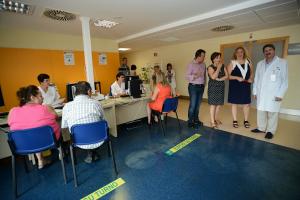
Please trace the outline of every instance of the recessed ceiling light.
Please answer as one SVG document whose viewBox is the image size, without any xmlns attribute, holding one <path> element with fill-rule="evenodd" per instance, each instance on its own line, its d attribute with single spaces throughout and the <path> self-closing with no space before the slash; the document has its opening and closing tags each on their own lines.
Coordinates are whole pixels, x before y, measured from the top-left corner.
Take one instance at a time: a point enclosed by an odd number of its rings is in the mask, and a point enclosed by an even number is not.
<svg viewBox="0 0 300 200">
<path fill-rule="evenodd" d="M 0 11 L 6 11 L 16 13 L 25 14 L 29 15 L 32 14 L 33 10 L 33 6 L 28 5 L 23 3 L 14 2 L 14 1 L 13 1 L 4 0 L 0 1 Z"/>
<path fill-rule="evenodd" d="M 130 48 L 118 48 L 119 51 L 125 51 L 132 50 Z"/>
<path fill-rule="evenodd" d="M 219 26 L 212 29 L 211 30 L 215 32 L 224 32 L 234 29 L 234 26 L 229 25 L 225 25 L 223 26 Z"/>
<path fill-rule="evenodd" d="M 99 20 L 95 20 L 94 25 L 98 27 L 111 28 L 117 25 L 119 23 L 115 22 L 106 20 L 101 20 L 97 19 Z"/>
</svg>

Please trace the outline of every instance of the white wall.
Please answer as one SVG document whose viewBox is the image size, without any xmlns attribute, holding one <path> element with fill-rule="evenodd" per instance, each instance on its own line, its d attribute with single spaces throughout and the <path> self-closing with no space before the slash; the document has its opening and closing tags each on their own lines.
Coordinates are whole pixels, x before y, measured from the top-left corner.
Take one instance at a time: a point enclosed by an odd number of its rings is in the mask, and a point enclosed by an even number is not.
<svg viewBox="0 0 300 200">
<path fill-rule="evenodd" d="M 206 64 L 210 65 L 210 55 L 215 51 L 220 51 L 220 45 L 225 44 L 238 42 L 249 41 L 249 33 L 243 33 L 234 35 L 209 39 L 201 40 L 156 48 L 147 50 L 124 54 L 121 56 L 127 56 L 129 64 L 136 64 L 139 69 L 147 63 L 162 63 L 164 68 L 168 62 L 172 63 L 175 70 L 176 71 L 177 85 L 178 92 L 183 95 L 188 96 L 187 82 L 184 78 L 187 64 L 193 59 L 195 51 L 200 48 L 204 49 L 207 53 L 206 58 Z M 282 107 L 286 109 L 293 109 L 300 110 L 300 90 L 297 88 L 300 84 L 300 55 L 291 55 L 287 57 L 289 68 L 289 87 L 287 92 L 283 101 Z M 278 37 L 289 36 L 289 43 L 300 43 L 300 25 L 293 25 L 284 27 L 269 29 L 253 32 L 253 36 L 252 40 L 264 39 Z M 152 56 L 154 52 L 158 53 L 157 57 Z M 205 92 L 204 97 L 207 98 L 207 92 Z"/>
</svg>

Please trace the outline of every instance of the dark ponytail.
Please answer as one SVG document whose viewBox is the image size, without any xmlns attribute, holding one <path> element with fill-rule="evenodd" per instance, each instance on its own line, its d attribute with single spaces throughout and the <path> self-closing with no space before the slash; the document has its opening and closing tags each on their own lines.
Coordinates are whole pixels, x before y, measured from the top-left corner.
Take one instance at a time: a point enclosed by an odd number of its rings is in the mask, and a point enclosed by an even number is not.
<svg viewBox="0 0 300 200">
<path fill-rule="evenodd" d="M 31 96 L 36 96 L 38 94 L 39 90 L 37 86 L 33 85 L 30 85 L 26 87 L 21 87 L 17 92 L 17 96 L 19 100 L 19 105 L 22 106 L 31 101 Z"/>
</svg>

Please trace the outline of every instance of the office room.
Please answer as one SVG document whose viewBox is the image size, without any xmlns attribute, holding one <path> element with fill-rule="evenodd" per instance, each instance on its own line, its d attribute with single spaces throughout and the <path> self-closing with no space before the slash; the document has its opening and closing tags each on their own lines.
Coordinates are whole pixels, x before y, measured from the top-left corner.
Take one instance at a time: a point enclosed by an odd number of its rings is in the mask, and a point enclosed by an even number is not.
<svg viewBox="0 0 300 200">
<path fill-rule="evenodd" d="M 0 197 L 5 199 L 143 199 L 300 199 L 300 94 L 299 90 L 300 32 L 300 0 L 229 0 L 205 1 L 189 0 L 137 1 L 58 0 L 48 1 L 18 0 L 14 1 L 2 0 L 0 5 Z M 24 128 L 13 128 L 12 117 L 20 118 L 20 114 L 7 113 L 34 103 L 52 112 L 53 120 L 60 129 L 57 133 L 53 127 L 49 129 L 51 145 L 40 150 L 32 146 L 45 140 L 37 130 L 38 126 L 29 126 L 27 122 L 39 115 L 35 111 L 23 120 Z M 98 129 L 83 129 L 83 138 L 91 142 L 79 142 L 75 125 L 93 125 L 93 123 L 71 123 L 66 116 L 76 119 L 76 102 L 80 98 L 93 103 L 93 111 L 99 111 Z M 47 84 L 58 92 L 61 106 L 46 105 L 41 89 L 44 83 L 37 76 L 46 78 Z M 233 82 L 247 85 L 248 103 L 231 102 Z M 210 88 L 213 81 L 222 82 L 221 103 L 215 105 Z M 38 88 L 35 93 L 30 94 L 25 103 L 15 94 L 23 87 L 29 88 Z M 276 104 L 276 110 L 265 110 L 260 101 L 278 91 L 283 91 L 265 105 Z M 131 86 L 138 74 L 140 89 L 137 97 L 130 93 Z M 18 151 L 17 135 L 34 150 Z M 271 67 L 275 67 L 264 84 L 258 81 Z M 119 84 L 124 93 L 114 95 L 113 84 Z M 201 88 L 201 94 L 197 93 L 199 109 L 194 104 L 195 88 Z M 272 85 L 259 94 L 256 90 L 259 86 Z M 201 68 L 202 73 L 189 75 L 190 70 Z M 240 70 L 243 81 L 239 81 L 233 73 Z M 224 72 L 223 78 L 213 76 L 216 70 Z M 282 78 L 282 87 L 272 88 Z M 239 98 L 246 89 L 234 93 Z M 168 99 L 174 107 L 167 110 Z M 262 113 L 267 113 L 266 121 L 261 119 Z M 238 63 L 241 50 L 243 63 Z M 94 142 L 91 138 L 103 137 Z M 87 149 L 83 145 L 95 145 Z M 263 67 L 267 68 L 257 73 Z"/>
</svg>

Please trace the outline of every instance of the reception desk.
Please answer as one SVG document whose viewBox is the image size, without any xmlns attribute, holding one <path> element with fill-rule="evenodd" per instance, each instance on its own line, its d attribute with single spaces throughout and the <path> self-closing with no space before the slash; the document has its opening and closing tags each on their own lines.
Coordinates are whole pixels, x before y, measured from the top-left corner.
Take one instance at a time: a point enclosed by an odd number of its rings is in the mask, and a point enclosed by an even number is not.
<svg viewBox="0 0 300 200">
<path fill-rule="evenodd" d="M 104 111 L 105 119 L 108 122 L 110 134 L 115 137 L 119 136 L 117 130 L 117 125 L 123 124 L 128 122 L 147 117 L 147 113 L 146 106 L 149 101 L 150 97 L 143 97 L 135 99 L 131 97 L 126 97 L 124 98 L 113 98 L 105 100 L 100 101 Z M 7 135 L 0 130 L 0 159 L 11 155 L 10 149 L 7 143 Z M 7 126 L 7 118 L 0 118 L 0 126 Z M 62 115 L 62 109 L 56 109 L 57 114 L 60 116 Z"/>
<path fill-rule="evenodd" d="M 147 117 L 147 113 L 146 106 L 149 101 L 150 97 L 146 97 L 136 98 L 136 99 L 129 97 L 125 97 L 127 98 L 114 98 L 101 101 L 100 102 L 104 110 L 105 118 L 108 122 L 110 129 L 110 134 L 116 137 L 118 136 L 117 129 L 117 125 L 118 125 L 130 122 L 139 119 L 146 117 Z"/>
</svg>

